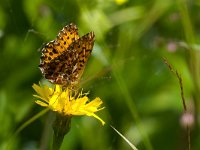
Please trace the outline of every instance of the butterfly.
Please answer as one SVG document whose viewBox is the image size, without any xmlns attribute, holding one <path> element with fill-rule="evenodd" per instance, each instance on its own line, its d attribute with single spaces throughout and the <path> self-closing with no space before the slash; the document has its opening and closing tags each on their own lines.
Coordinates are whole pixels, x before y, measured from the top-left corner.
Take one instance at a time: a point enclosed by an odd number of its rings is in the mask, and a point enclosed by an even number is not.
<svg viewBox="0 0 200 150">
<path fill-rule="evenodd" d="M 79 83 L 85 67 L 89 57 L 91 54 L 93 47 L 95 39 L 95 37 L 94 32 L 90 32 L 86 34 L 81 37 L 78 34 L 78 29 L 76 25 L 72 23 L 63 28 L 58 34 L 56 39 L 51 41 L 44 46 L 41 50 L 42 54 L 40 58 L 40 62 L 39 67 L 44 77 L 52 83 L 55 84 L 59 84 L 64 86 L 65 87 L 72 86 L 70 87 L 75 86 Z"/>
</svg>

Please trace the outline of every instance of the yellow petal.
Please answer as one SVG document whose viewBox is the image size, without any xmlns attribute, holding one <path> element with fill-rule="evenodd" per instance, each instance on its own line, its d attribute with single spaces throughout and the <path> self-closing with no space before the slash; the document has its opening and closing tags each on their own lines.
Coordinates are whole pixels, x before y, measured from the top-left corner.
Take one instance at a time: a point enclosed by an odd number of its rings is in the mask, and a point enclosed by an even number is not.
<svg viewBox="0 0 200 150">
<path fill-rule="evenodd" d="M 47 103 L 49 102 L 48 99 L 42 97 L 37 95 L 32 95 L 35 97 L 42 100 Z"/>
<path fill-rule="evenodd" d="M 48 107 L 49 105 L 39 100 L 36 100 L 35 102 L 40 105 L 44 107 Z"/>
<path fill-rule="evenodd" d="M 106 123 L 99 117 L 95 114 L 94 113 L 90 115 L 87 116 L 92 116 L 99 120 L 102 124 L 103 125 Z"/>
<path fill-rule="evenodd" d="M 38 94 L 39 95 L 42 97 L 44 98 L 42 99 L 47 99 L 44 101 L 48 100 L 49 96 L 52 94 L 53 90 L 52 89 L 47 87 L 47 86 L 42 87 L 38 85 L 34 84 L 33 84 L 32 88 L 33 86 L 33 88 Z"/>
</svg>

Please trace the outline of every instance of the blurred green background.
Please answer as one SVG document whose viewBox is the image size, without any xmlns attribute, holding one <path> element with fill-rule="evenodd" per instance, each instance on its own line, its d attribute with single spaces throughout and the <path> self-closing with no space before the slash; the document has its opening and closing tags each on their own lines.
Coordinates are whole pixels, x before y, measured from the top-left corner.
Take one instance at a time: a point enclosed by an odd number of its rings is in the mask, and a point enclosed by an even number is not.
<svg viewBox="0 0 200 150">
<path fill-rule="evenodd" d="M 66 135 L 61 150 L 127 150 L 131 149 L 126 142 L 113 131 L 108 125 L 111 124 L 136 146 L 140 150 L 184 150 L 188 149 L 187 132 L 181 119 L 185 116 L 181 98 L 178 80 L 165 64 L 162 58 L 165 57 L 180 73 L 183 80 L 184 94 L 189 113 L 195 120 L 185 117 L 191 126 L 191 149 L 200 150 L 199 118 L 200 110 L 200 59 L 199 55 L 200 27 L 200 1 L 168 0 L 154 0 L 150 1 L 144 0 L 74 0 L 1 0 L 0 5 L 0 99 L 0 149 L 4 149 L 14 132 L 25 122 L 39 112 L 44 109 L 34 103 L 32 84 L 44 80 L 38 67 L 40 55 L 40 50 L 44 43 L 54 39 L 63 26 L 73 22 L 77 25 L 81 36 L 91 31 L 95 32 L 96 38 L 95 45 L 82 79 L 85 84 L 83 86 L 85 91 L 89 90 L 91 99 L 98 96 L 104 101 L 105 109 L 97 114 L 106 122 L 106 126 L 101 126 L 100 122 L 90 117 L 73 117 L 71 131 Z M 50 149 L 52 138 L 52 132 L 49 115 L 46 114 L 27 127 L 10 143 L 10 149 L 17 150 L 25 150 Z"/>
</svg>

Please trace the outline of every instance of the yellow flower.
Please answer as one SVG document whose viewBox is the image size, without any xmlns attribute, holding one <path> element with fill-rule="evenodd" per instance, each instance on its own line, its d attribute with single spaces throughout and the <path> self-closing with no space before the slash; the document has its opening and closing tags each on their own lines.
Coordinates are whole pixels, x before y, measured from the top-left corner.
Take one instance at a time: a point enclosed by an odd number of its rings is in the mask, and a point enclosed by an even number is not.
<svg viewBox="0 0 200 150">
<path fill-rule="evenodd" d="M 121 5 L 127 2 L 129 0 L 115 0 L 115 2 L 119 5 Z"/>
<path fill-rule="evenodd" d="M 79 115 L 83 115 L 92 116 L 101 121 L 102 125 L 103 125 L 106 123 L 94 113 L 105 108 L 101 107 L 103 108 L 99 108 L 102 103 L 103 103 L 99 97 L 98 97 L 91 101 L 90 102 L 88 96 L 87 98 L 88 93 L 83 94 L 82 92 L 78 94 L 78 96 L 77 97 L 74 93 L 73 95 L 73 91 L 67 88 L 64 91 L 60 85 L 56 85 L 55 88 L 51 88 L 47 86 L 40 86 L 35 84 L 32 86 L 35 91 L 36 91 L 38 95 L 32 95 L 40 100 L 38 100 L 34 101 L 38 104 L 44 107 L 47 107 L 51 109 L 51 110 L 67 116 Z"/>
</svg>

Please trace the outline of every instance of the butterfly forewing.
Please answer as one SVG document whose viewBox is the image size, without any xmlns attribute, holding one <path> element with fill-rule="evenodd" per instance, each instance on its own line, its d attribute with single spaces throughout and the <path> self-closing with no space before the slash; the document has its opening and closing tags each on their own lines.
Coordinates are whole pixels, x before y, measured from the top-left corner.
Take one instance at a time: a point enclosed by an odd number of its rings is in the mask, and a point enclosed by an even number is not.
<svg viewBox="0 0 200 150">
<path fill-rule="evenodd" d="M 71 43 L 78 39 L 79 39 L 78 30 L 78 29 L 75 24 L 71 23 L 63 28 L 59 33 L 56 39 L 46 44 L 42 50 L 42 54 L 40 62 L 41 64 L 48 63 L 52 60 L 58 56 L 63 52 L 69 47 Z"/>
</svg>

